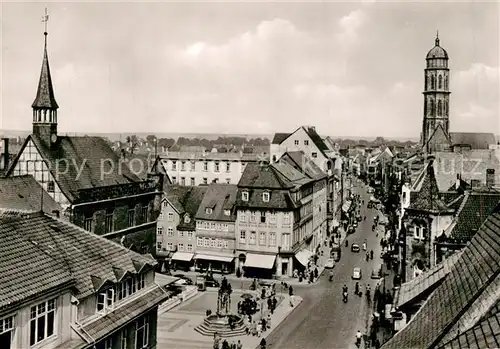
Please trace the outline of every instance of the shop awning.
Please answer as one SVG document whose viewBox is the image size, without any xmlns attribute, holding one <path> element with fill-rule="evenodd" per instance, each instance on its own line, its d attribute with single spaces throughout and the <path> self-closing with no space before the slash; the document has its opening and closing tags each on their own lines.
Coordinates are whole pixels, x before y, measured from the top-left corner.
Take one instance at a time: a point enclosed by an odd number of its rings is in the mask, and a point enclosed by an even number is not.
<svg viewBox="0 0 500 349">
<path fill-rule="evenodd" d="M 295 254 L 295 258 L 304 266 L 307 267 L 310 258 L 313 254 L 313 253 L 307 250 L 301 250 Z"/>
<path fill-rule="evenodd" d="M 261 254 L 247 253 L 244 267 L 249 267 L 267 269 L 272 269 L 274 265 L 276 257 L 276 255 L 267 255 Z"/>
<path fill-rule="evenodd" d="M 347 201 L 343 204 L 342 209 L 344 212 L 348 212 L 350 208 L 351 204 L 351 201 Z"/>
<path fill-rule="evenodd" d="M 172 257 L 171 259 L 173 260 L 182 261 L 190 261 L 193 259 L 194 253 L 180 252 L 175 252 Z"/>
<path fill-rule="evenodd" d="M 235 258 L 233 255 L 229 254 L 216 254 L 218 255 L 212 254 L 204 254 L 198 253 L 200 254 L 196 254 L 194 258 L 197 260 L 199 259 L 203 260 L 212 261 L 231 262 Z"/>
</svg>

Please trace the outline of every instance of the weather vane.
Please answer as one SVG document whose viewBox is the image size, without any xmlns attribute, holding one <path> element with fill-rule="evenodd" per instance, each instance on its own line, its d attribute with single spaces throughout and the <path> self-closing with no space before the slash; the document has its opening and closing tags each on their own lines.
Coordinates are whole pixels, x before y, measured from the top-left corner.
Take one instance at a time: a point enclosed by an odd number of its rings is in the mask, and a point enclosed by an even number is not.
<svg viewBox="0 0 500 349">
<path fill-rule="evenodd" d="M 42 18 L 42 22 L 44 23 L 44 33 L 47 34 L 47 26 L 49 18 L 48 11 L 46 7 L 45 10 L 45 14 Z"/>
</svg>

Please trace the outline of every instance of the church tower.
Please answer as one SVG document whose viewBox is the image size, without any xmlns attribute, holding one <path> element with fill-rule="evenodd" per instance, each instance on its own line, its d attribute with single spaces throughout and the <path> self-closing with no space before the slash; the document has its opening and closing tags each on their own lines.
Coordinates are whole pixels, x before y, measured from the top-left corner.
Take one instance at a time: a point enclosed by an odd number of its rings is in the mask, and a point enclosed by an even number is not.
<svg viewBox="0 0 500 349">
<path fill-rule="evenodd" d="M 428 53 L 426 57 L 426 62 L 424 92 L 424 114 L 421 141 L 424 150 L 428 153 L 432 153 L 436 151 L 444 151 L 449 149 L 451 144 L 449 132 L 449 96 L 450 98 L 449 83 L 448 54 L 440 45 L 439 35 L 437 35 L 435 41 L 435 45 Z"/>
<path fill-rule="evenodd" d="M 32 124 L 33 128 L 32 133 L 47 145 L 54 145 L 57 141 L 57 113 L 58 105 L 55 99 L 51 76 L 49 65 L 47 50 L 47 30 L 44 31 L 44 50 L 41 71 L 36 96 L 32 105 L 33 113 L 33 120 Z M 46 14 L 44 19 L 48 21 L 48 15 Z"/>
</svg>

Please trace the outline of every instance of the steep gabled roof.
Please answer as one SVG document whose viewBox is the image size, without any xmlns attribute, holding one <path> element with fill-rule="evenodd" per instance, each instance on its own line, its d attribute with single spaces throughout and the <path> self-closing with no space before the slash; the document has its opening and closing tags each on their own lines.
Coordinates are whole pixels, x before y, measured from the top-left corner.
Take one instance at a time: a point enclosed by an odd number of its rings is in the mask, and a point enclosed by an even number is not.
<svg viewBox="0 0 500 349">
<path fill-rule="evenodd" d="M 303 127 L 303 128 L 309 136 L 318 149 L 322 152 L 324 156 L 326 156 L 325 152 L 330 150 L 323 140 L 316 131 L 314 127 L 304 126 Z"/>
<path fill-rule="evenodd" d="M 238 190 L 237 186 L 232 184 L 220 184 L 212 183 L 207 188 L 196 214 L 196 219 L 207 220 L 234 222 L 236 218 L 233 208 L 236 201 L 237 190 Z M 212 213 L 207 213 L 205 209 L 209 207 L 212 209 Z M 229 210 L 229 215 L 224 214 L 226 210 Z"/>
<path fill-rule="evenodd" d="M 275 133 L 273 138 L 272 140 L 272 144 L 280 144 L 287 138 L 292 134 L 288 133 Z"/>
<path fill-rule="evenodd" d="M 438 151 L 444 151 L 450 148 L 452 144 L 451 140 L 449 136 L 443 128 L 444 127 L 439 123 L 427 141 L 423 146 L 424 150 L 430 147 L 433 152 Z"/>
<path fill-rule="evenodd" d="M 70 202 L 75 201 L 78 197 L 78 190 L 85 189 L 137 182 L 141 181 L 118 156 L 106 142 L 102 137 L 90 137 L 86 136 L 82 137 L 58 137 L 58 144 L 52 148 L 35 135 L 30 135 L 10 168 L 9 175 L 13 170 L 28 142 L 32 140 L 38 151 L 47 164 L 60 189 Z"/>
<path fill-rule="evenodd" d="M 205 194 L 207 190 L 207 186 L 195 186 L 193 187 L 189 187 L 189 191 L 184 196 L 181 202 L 180 202 L 184 210 L 179 224 L 177 228 L 181 230 L 188 230 L 190 231 L 195 229 L 196 225 L 195 217 L 198 210 Z M 187 214 L 189 217 L 189 222 L 185 222 L 185 218 Z"/>
<path fill-rule="evenodd" d="M 470 241 L 479 228 L 486 220 L 495 208 L 500 202 L 500 193 L 482 193 L 468 192 L 454 219 L 454 224 L 450 225 L 449 230 L 445 232 L 446 236 L 450 240 L 466 242 Z"/>
<path fill-rule="evenodd" d="M 311 160 L 301 151 L 293 151 L 291 152 L 287 152 L 283 154 L 279 161 L 280 162 L 284 161 L 288 163 L 297 170 L 305 174 L 312 179 L 318 179 L 325 178 L 326 174 Z"/>
<path fill-rule="evenodd" d="M 479 320 L 498 300 L 498 288 L 500 284 L 500 205 L 498 205 L 467 246 L 444 281 L 430 296 L 419 311 L 413 316 L 409 323 L 381 348 L 386 349 L 416 348 L 421 349 L 438 347 L 456 336 L 458 331 L 462 333 L 476 325 Z"/>
<path fill-rule="evenodd" d="M 238 184 L 238 188 L 250 188 L 273 189 L 282 189 L 291 188 L 294 186 L 284 179 L 275 169 L 272 165 L 268 164 L 249 163 L 247 164 Z"/>
<path fill-rule="evenodd" d="M 7 217 L 0 216 L 0 229 L 2 236 L 0 240 L 0 302 L 0 308 L 11 305 L 17 302 L 68 282 L 73 282 L 77 290 L 76 297 L 81 299 L 97 291 L 95 287 L 95 280 L 117 282 L 114 267 L 135 274 L 136 270 L 133 261 L 153 266 L 157 263 L 152 258 L 135 253 L 116 243 L 92 233 L 86 231 L 72 224 L 41 213 L 11 215 Z M 33 261 L 36 261 L 36 267 L 33 267 Z"/>
<path fill-rule="evenodd" d="M 63 209 L 42 187 L 31 175 L 24 175 L 19 176 L 0 178 L 0 209 L 7 210 L 16 210 L 37 212 L 41 210 L 42 202 L 43 204 L 43 211 L 47 213 L 51 213 L 54 211 L 58 211 L 62 213 Z"/>
<path fill-rule="evenodd" d="M 419 192 L 411 192 L 411 198 L 409 207 L 406 209 L 411 210 L 416 210 L 430 212 L 451 212 L 450 208 L 446 206 L 446 205 L 440 198 L 436 180 L 434 173 L 434 168 L 432 165 L 432 159 L 431 162 L 426 166 L 425 171 L 425 176 L 422 183 Z"/>
<path fill-rule="evenodd" d="M 489 149 L 489 145 L 493 145 L 496 144 L 496 139 L 494 133 L 484 133 L 462 132 L 453 132 L 449 134 L 453 145 L 470 145 L 472 149 L 477 150 L 481 149 L 486 150 L 484 149 Z"/>
</svg>

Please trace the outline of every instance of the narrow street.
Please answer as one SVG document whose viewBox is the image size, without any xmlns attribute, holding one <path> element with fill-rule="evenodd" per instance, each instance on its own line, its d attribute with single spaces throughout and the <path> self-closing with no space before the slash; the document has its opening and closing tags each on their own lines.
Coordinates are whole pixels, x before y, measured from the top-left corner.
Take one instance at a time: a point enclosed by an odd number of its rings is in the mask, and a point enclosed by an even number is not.
<svg viewBox="0 0 500 349">
<path fill-rule="evenodd" d="M 365 203 L 361 210 L 361 215 L 367 217 L 365 221 L 361 221 L 356 232 L 347 237 L 349 244 L 348 248 L 343 245 L 342 257 L 335 267 L 333 283 L 329 281 L 329 272 L 325 271 L 319 283 L 312 287 L 297 287 L 295 293 L 303 297 L 303 302 L 297 310 L 274 330 L 268 338 L 269 348 L 297 349 L 316 348 L 330 349 L 335 348 L 355 348 L 355 335 L 357 331 L 366 332 L 371 311 L 364 296 L 360 297 L 354 295 L 355 281 L 351 279 L 354 267 L 360 267 L 362 271 L 362 278 L 359 282 L 363 293 L 368 282 L 371 286 L 372 300 L 375 287 L 378 280 L 370 279 L 372 269 L 381 263 L 380 254 L 381 250 L 380 243 L 381 236 L 376 237 L 376 233 L 372 232 L 373 217 L 377 215 L 377 211 L 366 207 L 370 196 L 364 187 L 362 188 L 358 185 L 353 192 L 361 196 Z M 365 239 L 367 240 L 368 250 L 374 249 L 374 259 L 367 262 L 363 249 L 358 253 L 351 252 L 350 247 L 351 243 L 358 243 L 361 247 Z M 345 304 L 342 300 L 342 288 L 345 283 L 349 288 L 349 301 Z"/>
</svg>

